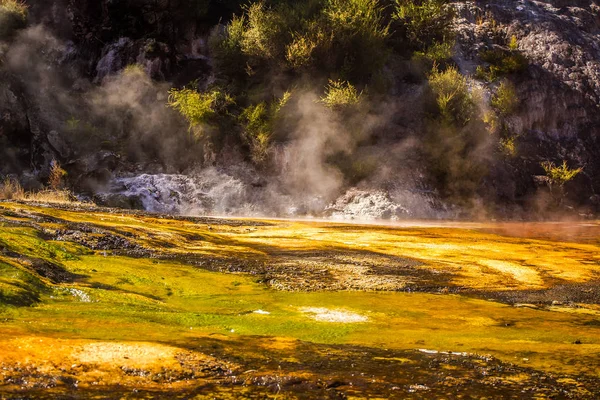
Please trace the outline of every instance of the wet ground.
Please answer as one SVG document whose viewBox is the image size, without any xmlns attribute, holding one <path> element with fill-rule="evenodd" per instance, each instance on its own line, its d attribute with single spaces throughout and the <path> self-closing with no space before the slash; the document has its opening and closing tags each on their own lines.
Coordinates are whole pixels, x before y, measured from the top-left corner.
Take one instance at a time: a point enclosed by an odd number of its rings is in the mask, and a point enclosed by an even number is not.
<svg viewBox="0 0 600 400">
<path fill-rule="evenodd" d="M 0 393 L 3 398 L 524 398 L 597 398 L 600 394 L 600 222 L 478 224 L 474 223 L 405 223 L 392 226 L 349 225 L 319 221 L 267 221 L 175 217 L 80 206 L 42 207 L 29 204 L 0 203 Z"/>
</svg>

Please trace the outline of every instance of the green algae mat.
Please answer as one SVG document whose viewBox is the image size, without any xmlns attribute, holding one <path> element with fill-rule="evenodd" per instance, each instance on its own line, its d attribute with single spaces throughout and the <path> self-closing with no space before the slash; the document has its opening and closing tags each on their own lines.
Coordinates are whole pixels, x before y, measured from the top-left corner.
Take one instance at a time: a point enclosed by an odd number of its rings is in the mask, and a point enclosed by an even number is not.
<svg viewBox="0 0 600 400">
<path fill-rule="evenodd" d="M 518 224 L 406 223 L 393 226 L 357 225 L 312 221 L 264 221 L 245 219 L 183 218 L 70 205 L 53 207 L 7 202 L 0 203 L 0 398 L 210 398 L 591 398 L 600 397 L 600 222 Z"/>
</svg>

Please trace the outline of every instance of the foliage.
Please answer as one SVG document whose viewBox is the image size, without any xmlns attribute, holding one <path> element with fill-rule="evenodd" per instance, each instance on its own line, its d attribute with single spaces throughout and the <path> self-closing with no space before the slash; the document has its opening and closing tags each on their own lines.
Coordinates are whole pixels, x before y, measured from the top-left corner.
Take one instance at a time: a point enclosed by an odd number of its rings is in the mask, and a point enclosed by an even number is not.
<svg viewBox="0 0 600 400">
<path fill-rule="evenodd" d="M 551 186 L 557 185 L 555 186 L 563 187 L 566 183 L 570 181 L 582 171 L 582 168 L 572 169 L 568 167 L 566 160 L 563 160 L 563 164 L 556 166 L 553 162 L 549 161 L 542 162 L 541 165 L 545 172 Z"/>
<path fill-rule="evenodd" d="M 452 67 L 440 72 L 436 67 L 429 76 L 429 85 L 435 96 L 439 110 L 444 121 L 453 124 L 464 125 L 470 120 L 474 110 L 474 106 L 473 101 L 468 89 L 466 77 L 461 74 L 456 68 Z"/>
<path fill-rule="evenodd" d="M 517 37 L 513 35 L 509 43 L 509 49 L 512 51 L 514 51 L 518 50 L 518 42 Z"/>
<path fill-rule="evenodd" d="M 516 109 L 519 103 L 519 101 L 514 85 L 507 81 L 503 81 L 499 86 L 496 93 L 491 100 L 491 104 L 502 116 L 506 116 L 512 114 Z"/>
<path fill-rule="evenodd" d="M 435 42 L 435 43 L 425 49 L 425 50 L 416 52 L 414 56 L 418 59 L 425 59 L 431 64 L 430 67 L 434 65 L 443 65 L 451 58 L 453 53 L 452 49 L 454 44 L 451 42 Z"/>
<path fill-rule="evenodd" d="M 242 43 L 246 21 L 245 17 L 240 17 L 234 16 L 230 23 L 225 26 L 217 26 L 211 33 L 209 40 L 209 45 L 214 61 L 216 69 L 220 73 L 227 75 L 234 76 L 238 75 L 242 71 L 241 66 L 245 66 L 246 60 L 242 50 Z"/>
<path fill-rule="evenodd" d="M 4 39 L 12 35 L 15 30 L 23 28 L 26 26 L 28 14 L 28 8 L 26 4 L 19 0 L 0 0 L 0 40 Z"/>
<path fill-rule="evenodd" d="M 425 49 L 433 43 L 444 43 L 450 39 L 452 35 L 451 30 L 451 25 L 455 15 L 454 9 L 444 0 L 395 0 L 395 9 L 393 14 L 393 18 L 400 23 L 406 38 L 410 44 L 416 44 L 418 48 Z"/>
<path fill-rule="evenodd" d="M 248 21 L 246 29 L 244 30 L 241 44 L 243 52 L 252 57 L 274 60 L 280 59 L 283 54 L 283 49 L 282 42 L 286 40 L 283 38 L 287 33 L 283 18 L 279 13 L 267 8 L 263 2 L 257 2 L 248 7 L 246 13 Z"/>
<path fill-rule="evenodd" d="M 274 126 L 279 114 L 291 97 L 291 92 L 286 92 L 280 99 L 269 104 L 262 102 L 256 105 L 251 105 L 245 108 L 239 116 L 244 128 L 244 136 L 251 149 L 251 156 L 254 162 L 258 164 L 264 162 L 267 158 L 274 130 Z"/>
<path fill-rule="evenodd" d="M 173 88 L 169 92 L 168 104 L 174 109 L 184 116 L 190 125 L 190 130 L 199 133 L 194 128 L 204 124 L 209 125 L 216 124 L 219 114 L 225 111 L 228 106 L 234 104 L 233 98 L 228 94 L 220 90 L 216 89 L 205 93 L 201 93 L 193 89 L 186 88 L 178 89 Z"/>
<path fill-rule="evenodd" d="M 485 62 L 489 64 L 487 67 L 481 66 L 477 66 L 476 77 L 479 79 L 489 82 L 493 82 L 504 76 L 522 72 L 527 68 L 528 63 L 525 57 L 520 53 L 516 51 L 508 51 L 496 48 L 498 49 L 484 50 L 480 55 L 481 59 Z"/>
<path fill-rule="evenodd" d="M 61 167 L 58 161 L 54 160 L 50 164 L 49 182 L 50 188 L 55 191 L 61 189 L 63 185 L 63 179 L 67 176 L 67 172 L 63 169 Z"/>
<path fill-rule="evenodd" d="M 499 144 L 500 150 L 503 154 L 507 156 L 513 157 L 517 154 L 516 147 L 516 138 L 513 136 L 512 136 L 500 139 Z"/>
<path fill-rule="evenodd" d="M 313 55 L 315 51 L 324 41 L 324 33 L 319 32 L 311 36 L 307 35 L 295 34 L 293 37 L 292 42 L 287 45 L 286 50 L 286 60 L 292 68 L 296 69 L 307 66 L 314 62 Z"/>
<path fill-rule="evenodd" d="M 146 75 L 146 72 L 143 66 L 139 64 L 129 64 L 124 68 L 123 73 L 124 75 L 133 76 L 142 76 Z"/>
<path fill-rule="evenodd" d="M 320 99 L 328 108 L 337 109 L 358 104 L 360 102 L 362 94 L 358 92 L 355 86 L 353 86 L 350 82 L 337 80 L 337 81 L 330 80 L 325 92 L 325 96 Z"/>
<path fill-rule="evenodd" d="M 388 27 L 383 20 L 383 9 L 378 0 L 312 0 L 304 2 L 278 1 L 261 1 L 248 5 L 243 16 L 234 18 L 224 29 L 213 31 L 210 43 L 217 65 L 228 78 L 239 79 L 246 73 L 260 77 L 273 73 L 273 68 L 281 68 L 294 71 L 299 69 L 330 73 L 359 81 L 369 79 L 372 73 L 383 66 L 387 56 L 386 39 L 389 33 Z"/>
</svg>

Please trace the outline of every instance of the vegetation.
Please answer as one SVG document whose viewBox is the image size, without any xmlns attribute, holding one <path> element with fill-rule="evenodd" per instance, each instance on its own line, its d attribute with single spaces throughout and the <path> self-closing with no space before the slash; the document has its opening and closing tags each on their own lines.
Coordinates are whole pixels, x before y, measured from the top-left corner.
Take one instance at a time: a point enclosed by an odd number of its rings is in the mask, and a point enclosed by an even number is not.
<svg viewBox="0 0 600 400">
<path fill-rule="evenodd" d="M 506 156 L 513 157 L 517 154 L 516 142 L 516 138 L 513 136 L 509 136 L 511 137 L 502 138 L 499 143 L 500 149 L 502 153 Z"/>
<path fill-rule="evenodd" d="M 580 173 L 582 172 L 582 168 L 572 169 L 568 167 L 566 160 L 563 160 L 562 164 L 557 166 L 552 161 L 545 161 L 541 163 L 541 165 L 546 175 L 548 185 L 553 196 L 558 205 L 561 205 L 566 195 L 565 189 L 565 185 L 576 177 Z"/>
<path fill-rule="evenodd" d="M 179 89 L 173 89 L 169 90 L 169 97 L 168 102 L 170 106 L 182 114 L 190 124 L 190 132 L 193 132 L 199 139 L 202 135 L 201 125 L 216 125 L 220 114 L 226 111 L 228 107 L 235 103 L 234 99 L 228 94 L 218 89 L 211 90 L 205 93 L 201 93 L 194 89 L 185 88 Z"/>
<path fill-rule="evenodd" d="M 22 187 L 19 181 L 13 178 L 6 178 L 0 185 L 0 200 L 19 200 L 25 198 L 25 192 Z"/>
<path fill-rule="evenodd" d="M 281 99 L 270 104 L 262 102 L 254 106 L 252 105 L 244 109 L 240 117 L 244 130 L 245 138 L 250 147 L 252 160 L 258 164 L 262 163 L 266 161 L 274 132 L 274 126 L 283 107 L 285 107 L 291 96 L 291 92 L 286 92 Z"/>
<path fill-rule="evenodd" d="M 497 90 L 495 95 L 492 97 L 491 104 L 498 112 L 502 116 L 507 116 L 513 113 L 516 109 L 519 103 L 519 100 L 515 90 L 514 85 L 508 81 L 502 81 Z"/>
<path fill-rule="evenodd" d="M 49 185 L 52 190 L 57 191 L 63 188 L 63 179 L 67 176 L 67 172 L 61 168 L 60 164 L 54 159 L 51 163 L 50 167 L 49 180 L 48 178 Z"/>
<path fill-rule="evenodd" d="M 0 40 L 8 38 L 13 34 L 15 30 L 20 29 L 25 27 L 27 23 L 28 12 L 28 8 L 26 4 L 20 0 L 0 0 Z"/>
<path fill-rule="evenodd" d="M 44 203 L 72 203 L 77 201 L 70 191 L 63 189 L 44 189 L 37 191 L 26 192 L 18 181 L 13 178 L 6 178 L 0 185 L 0 200 L 9 200 L 28 201 Z"/>
<path fill-rule="evenodd" d="M 354 86 L 348 82 L 342 81 L 334 81 L 330 80 L 326 90 L 325 95 L 321 100 L 328 108 L 337 109 L 359 104 L 362 94 L 358 92 Z"/>
<path fill-rule="evenodd" d="M 489 82 L 493 82 L 501 78 L 512 74 L 516 74 L 522 72 L 527 68 L 528 64 L 527 60 L 522 54 L 515 50 L 508 51 L 498 48 L 482 51 L 480 55 L 481 58 L 488 66 L 477 66 L 476 78 Z"/>
<path fill-rule="evenodd" d="M 466 77 L 461 74 L 455 67 L 451 67 L 443 71 L 439 71 L 436 67 L 429 76 L 429 85 L 435 96 L 439 111 L 443 119 L 450 124 L 466 125 L 470 120 L 474 111 L 474 103 L 468 89 Z"/>
<path fill-rule="evenodd" d="M 423 50 L 434 45 L 442 45 L 447 42 L 452 38 L 451 25 L 455 14 L 453 8 L 444 0 L 395 0 L 395 10 L 393 15 L 394 19 L 400 23 L 400 28 L 404 31 L 404 35 L 410 45 L 416 45 L 419 49 Z"/>
</svg>

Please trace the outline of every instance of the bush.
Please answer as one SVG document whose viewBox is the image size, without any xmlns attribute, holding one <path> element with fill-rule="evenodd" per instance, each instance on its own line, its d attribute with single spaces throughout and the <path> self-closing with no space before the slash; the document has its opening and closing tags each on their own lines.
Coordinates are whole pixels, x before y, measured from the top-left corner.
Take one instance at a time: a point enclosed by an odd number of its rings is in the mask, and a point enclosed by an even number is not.
<svg viewBox="0 0 600 400">
<path fill-rule="evenodd" d="M 582 171 L 582 168 L 574 169 L 569 168 L 565 159 L 562 164 L 563 165 L 556 166 L 553 162 L 547 161 L 540 163 L 545 172 L 551 186 L 557 186 L 561 187 L 570 181 Z"/>
<path fill-rule="evenodd" d="M 287 30 L 279 13 L 266 7 L 264 3 L 260 2 L 250 5 L 247 9 L 247 26 L 243 33 L 242 44 L 241 42 L 243 52 L 248 55 L 259 59 L 276 60 L 282 59 L 286 41 Z"/>
<path fill-rule="evenodd" d="M 411 44 L 422 50 L 426 49 L 435 43 L 446 43 L 452 36 L 451 26 L 455 15 L 454 9 L 443 0 L 395 0 L 395 9 L 392 17 L 401 24 L 401 29 L 404 33 L 405 39 Z"/>
<path fill-rule="evenodd" d="M 377 0 L 310 0 L 303 2 L 271 2 L 257 2 L 247 7 L 243 17 L 235 18 L 223 29 L 216 29 L 211 36 L 211 47 L 218 68 L 230 77 L 241 77 L 243 72 L 248 72 L 260 78 L 265 75 L 273 73 L 273 68 L 282 67 L 292 69 L 312 69 L 320 73 L 324 72 L 354 80 L 368 80 L 374 72 L 382 67 L 387 57 L 386 39 L 388 35 L 388 26 L 383 23 L 383 9 Z"/>
<path fill-rule="evenodd" d="M 250 147 L 252 160 L 259 165 L 267 159 L 272 138 L 274 131 L 274 126 L 281 110 L 285 107 L 291 96 L 290 92 L 286 92 L 281 99 L 270 104 L 263 102 L 256 105 L 252 105 L 244 109 L 240 117 L 242 123 L 244 128 L 244 137 Z"/>
<path fill-rule="evenodd" d="M 62 188 L 63 184 L 63 180 L 66 175 L 67 177 L 67 173 L 60 165 L 56 160 L 52 160 L 50 167 L 50 172 L 48 181 L 51 189 L 56 191 Z"/>
<path fill-rule="evenodd" d="M 456 68 L 452 67 L 440 72 L 436 67 L 429 77 L 429 85 L 435 96 L 440 113 L 444 121 L 451 124 L 466 125 L 472 117 L 474 110 L 474 103 L 468 89 L 466 77 L 461 74 Z"/>
<path fill-rule="evenodd" d="M 26 26 L 28 14 L 28 9 L 26 4 L 18 0 L 0 0 L 0 40 L 10 37 L 15 30 L 24 28 Z"/>
<path fill-rule="evenodd" d="M 565 184 L 575 178 L 582 170 L 582 168 L 572 169 L 568 167 L 566 160 L 563 160 L 562 165 L 556 166 L 553 162 L 547 161 L 540 163 L 545 172 L 550 191 L 557 205 L 561 205 L 566 195 L 565 190 Z"/>
<path fill-rule="evenodd" d="M 209 45 L 215 65 L 215 70 L 222 74 L 236 77 L 242 74 L 247 61 L 242 50 L 242 44 L 246 20 L 244 17 L 234 17 L 231 22 L 225 26 L 219 25 L 212 31 L 209 40 Z"/>
<path fill-rule="evenodd" d="M 186 118 L 190 125 L 190 131 L 195 133 L 196 136 L 201 136 L 200 130 L 194 129 L 202 125 L 214 125 L 218 123 L 219 114 L 224 113 L 229 106 L 235 103 L 232 97 L 223 91 L 215 90 L 205 93 L 201 93 L 193 89 L 185 88 L 183 89 L 171 89 L 169 92 L 168 104 Z"/>
<path fill-rule="evenodd" d="M 491 104 L 499 113 L 500 115 L 505 116 L 512 114 L 516 109 L 519 103 L 519 100 L 514 87 L 511 83 L 507 81 L 503 81 L 499 86 L 495 95 L 492 97 Z"/>
<path fill-rule="evenodd" d="M 327 67 L 330 72 L 337 72 L 345 78 L 355 81 L 364 81 L 368 79 L 385 64 L 388 55 L 386 43 L 389 33 L 389 27 L 383 23 L 383 9 L 377 0 L 329 0 L 324 12 L 325 18 L 324 26 L 329 29 L 332 40 L 331 51 L 327 54 L 323 54 L 323 58 L 328 60 Z"/>
<path fill-rule="evenodd" d="M 508 51 L 500 49 L 495 49 L 491 50 L 484 50 L 480 55 L 481 59 L 485 62 L 489 64 L 489 66 L 477 66 L 476 78 L 489 82 L 493 82 L 502 77 L 517 73 L 523 72 L 527 67 L 528 63 L 525 57 L 520 53 L 516 51 Z"/>
<path fill-rule="evenodd" d="M 334 109 L 338 109 L 358 104 L 360 101 L 362 94 L 358 92 L 354 86 L 348 82 L 344 81 L 336 81 L 330 80 L 325 92 L 325 96 L 320 99 L 328 108 Z"/>
<path fill-rule="evenodd" d="M 512 136 L 500 139 L 499 143 L 500 151 L 506 156 L 513 157 L 517 154 L 516 143 L 516 138 L 513 136 Z"/>
</svg>

